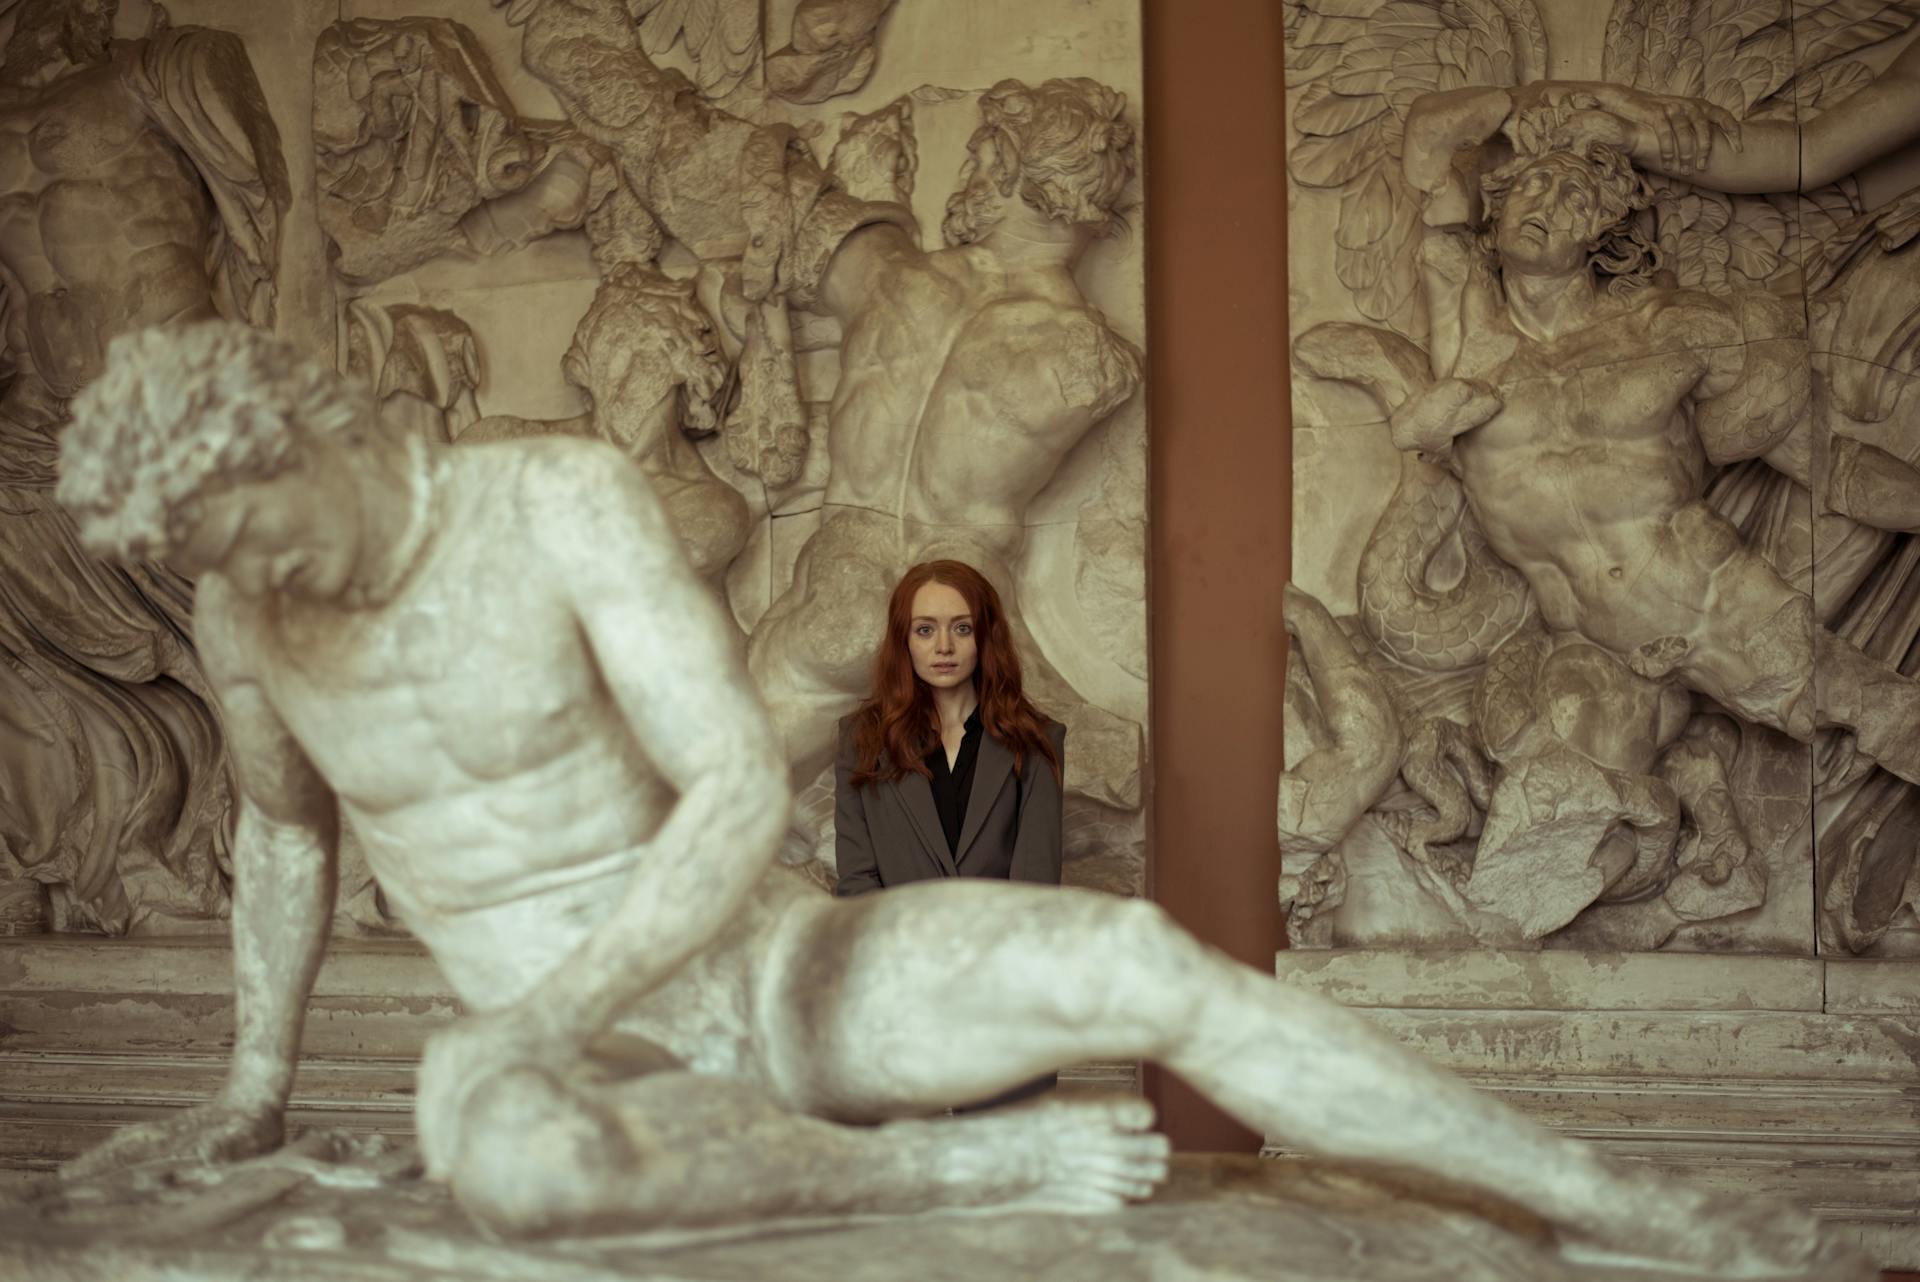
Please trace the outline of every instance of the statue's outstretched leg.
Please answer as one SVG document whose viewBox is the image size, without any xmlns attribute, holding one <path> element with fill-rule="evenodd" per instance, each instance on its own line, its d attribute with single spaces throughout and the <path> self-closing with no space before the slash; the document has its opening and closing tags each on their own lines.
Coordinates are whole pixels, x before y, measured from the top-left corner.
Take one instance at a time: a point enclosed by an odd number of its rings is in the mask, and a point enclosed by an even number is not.
<svg viewBox="0 0 1920 1282">
<path fill-rule="evenodd" d="M 434 1145 L 451 1154 L 446 1175 L 461 1206 L 490 1228 L 516 1237 L 671 1228 L 943 1210 L 1041 1209 L 1074 1212 L 1114 1210 L 1127 1199 L 1145 1197 L 1167 1172 L 1166 1139 L 1150 1132 L 1152 1107 L 1133 1098 L 1049 1100 L 978 1117 L 895 1121 L 879 1127 L 846 1126 L 788 1112 L 755 1086 L 728 1079 L 672 1070 L 614 1083 L 520 1065 L 494 1073 L 472 1087 L 459 1111 L 459 1133 Z"/>
<path fill-rule="evenodd" d="M 1152 904 L 1088 892 L 961 881 L 918 884 L 832 906 L 784 941 L 765 1038 L 771 1077 L 796 1106 L 831 1116 L 871 1120 L 980 1099 L 1052 1068 L 1096 1058 L 1142 1057 L 1159 1061 L 1247 1125 L 1311 1152 L 1400 1168 L 1523 1207 L 1598 1251 L 1730 1272 L 1797 1265 L 1818 1241 L 1813 1221 L 1769 1205 L 1756 1210 L 1617 1169 L 1585 1145 L 1550 1134 L 1392 1041 L 1361 1018 L 1308 991 L 1288 987 L 1196 942 Z"/>
</svg>

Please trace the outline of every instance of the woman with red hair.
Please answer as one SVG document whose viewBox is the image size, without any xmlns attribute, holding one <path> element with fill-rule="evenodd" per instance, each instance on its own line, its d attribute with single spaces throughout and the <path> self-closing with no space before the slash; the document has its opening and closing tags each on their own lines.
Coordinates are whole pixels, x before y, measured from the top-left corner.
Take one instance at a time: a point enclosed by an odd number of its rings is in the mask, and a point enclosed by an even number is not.
<svg viewBox="0 0 1920 1282">
<path fill-rule="evenodd" d="M 1025 697 L 1009 623 L 993 585 L 974 568 L 958 561 L 944 560 L 915 565 L 891 594 L 885 635 L 875 662 L 872 694 L 842 723 L 836 769 L 837 895 L 850 896 L 918 880 L 965 875 L 1058 884 L 1061 870 L 1063 726 L 1044 718 Z"/>
</svg>

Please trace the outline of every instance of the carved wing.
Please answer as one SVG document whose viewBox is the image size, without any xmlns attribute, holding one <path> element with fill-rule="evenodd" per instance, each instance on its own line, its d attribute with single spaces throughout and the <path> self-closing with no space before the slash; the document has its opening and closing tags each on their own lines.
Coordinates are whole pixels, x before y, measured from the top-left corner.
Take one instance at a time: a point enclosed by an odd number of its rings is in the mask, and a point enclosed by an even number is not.
<svg viewBox="0 0 1920 1282">
<path fill-rule="evenodd" d="M 1908 29 L 1920 14 L 1920 0 L 1829 0 L 1811 7 L 1786 0 L 1616 0 L 1607 28 L 1602 78 L 1660 93 L 1704 98 L 1744 120 L 1790 120 L 1848 96 L 1872 79 L 1867 66 L 1850 55 Z M 1730 197 L 1671 179 L 1656 179 L 1655 225 L 1664 260 L 1686 285 L 1722 294 L 1740 286 L 1784 286 L 1806 256 L 1806 245 L 1820 245 L 1859 210 L 1850 183 L 1796 196 Z"/>
<path fill-rule="evenodd" d="M 274 318 L 274 275 L 278 261 L 280 225 L 290 203 L 290 185 L 279 136 L 242 42 L 233 34 L 192 26 L 158 32 L 141 44 L 122 46 L 115 68 L 157 124 L 191 161 L 211 193 L 220 218 L 207 257 L 216 308 L 225 316 L 265 327 Z"/>
<path fill-rule="evenodd" d="M 696 64 L 696 82 L 708 99 L 723 99 L 754 71 L 762 51 L 761 0 L 631 0 L 643 47 L 650 56 L 662 56 L 678 39 Z"/>
<path fill-rule="evenodd" d="M 1533 0 L 1287 0 L 1286 55 L 1291 132 L 1288 165 L 1293 179 L 1302 185 L 1343 191 L 1334 255 L 1336 276 L 1351 290 L 1361 313 L 1410 337 L 1423 340 L 1426 329 L 1417 262 L 1420 202 L 1401 175 L 1404 123 L 1412 102 L 1424 93 L 1473 85 L 1517 86 L 1545 74 L 1546 34 Z"/>
</svg>

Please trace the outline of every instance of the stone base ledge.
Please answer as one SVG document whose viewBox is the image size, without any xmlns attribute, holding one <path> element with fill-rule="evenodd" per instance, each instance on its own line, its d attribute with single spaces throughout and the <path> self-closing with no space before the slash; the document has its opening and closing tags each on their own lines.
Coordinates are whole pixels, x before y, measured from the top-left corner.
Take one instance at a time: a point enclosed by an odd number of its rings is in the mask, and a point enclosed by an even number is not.
<svg viewBox="0 0 1920 1282">
<path fill-rule="evenodd" d="M 233 1037 L 231 952 L 225 939 L 129 940 L 40 936 L 0 938 L 0 1170 L 46 1170 L 95 1145 L 120 1126 L 210 1098 L 222 1082 Z M 289 1119 L 293 1127 L 411 1135 L 415 1067 L 426 1038 L 458 1015 L 459 1003 L 424 949 L 412 940 L 333 940 L 310 1001 Z M 1103 1060 L 1062 1070 L 1062 1091 L 1138 1091 L 1137 1064 Z"/>
<path fill-rule="evenodd" d="M 1920 1268 L 1920 963 L 1717 955 L 1299 950 L 1278 954 L 1278 977 L 1356 1008 L 1407 1044 L 1554 1130 L 1588 1140 L 1623 1160 L 1641 1162 L 1716 1192 L 1775 1194 L 1800 1203 L 1835 1224 L 1886 1268 Z"/>
</svg>

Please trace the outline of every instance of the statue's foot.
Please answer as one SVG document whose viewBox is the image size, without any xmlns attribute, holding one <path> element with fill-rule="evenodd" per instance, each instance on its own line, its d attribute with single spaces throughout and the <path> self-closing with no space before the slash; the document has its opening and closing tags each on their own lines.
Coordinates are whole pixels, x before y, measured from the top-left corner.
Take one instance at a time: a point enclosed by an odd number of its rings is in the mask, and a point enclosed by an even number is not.
<svg viewBox="0 0 1920 1282">
<path fill-rule="evenodd" d="M 1798 1207 L 1770 1198 L 1703 1193 L 1624 1175 L 1633 1185 L 1632 1207 L 1623 1199 L 1614 1209 L 1615 1227 L 1563 1246 L 1565 1256 L 1579 1262 L 1652 1267 L 1717 1279 L 1758 1279 L 1824 1277 L 1846 1278 L 1847 1252 L 1837 1242 L 1826 1239 L 1818 1219 Z M 1869 1267 L 1860 1277 L 1875 1276 Z"/>
<path fill-rule="evenodd" d="M 976 1184 L 971 1210 L 1038 1210 L 1074 1213 L 1115 1211 L 1127 1201 L 1147 1198 L 1168 1173 L 1170 1146 L 1165 1136 L 1149 1131 L 1155 1116 L 1151 1105 L 1137 1098 L 1085 1098 L 1036 1101 L 945 1124 L 953 1127 L 956 1151 L 950 1155 L 949 1172 L 972 1173 Z"/>
</svg>

